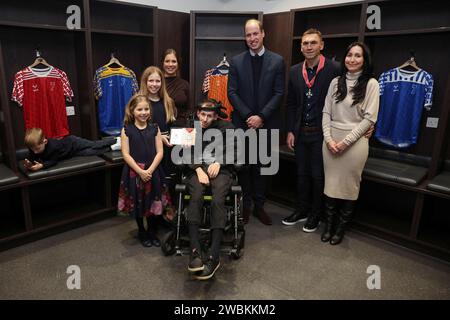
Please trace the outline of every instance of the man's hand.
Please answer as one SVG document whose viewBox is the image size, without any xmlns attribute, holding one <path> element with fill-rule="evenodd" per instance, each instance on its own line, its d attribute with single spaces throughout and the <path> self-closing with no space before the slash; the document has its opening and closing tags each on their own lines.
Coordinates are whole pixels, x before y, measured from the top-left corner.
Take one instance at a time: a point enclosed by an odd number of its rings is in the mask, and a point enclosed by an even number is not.
<svg viewBox="0 0 450 320">
<path fill-rule="evenodd" d="M 200 183 L 205 185 L 209 185 L 210 182 L 209 181 L 208 175 L 200 168 L 197 168 L 196 171 L 198 179 Z"/>
<path fill-rule="evenodd" d="M 250 116 L 246 121 L 249 128 L 253 129 L 257 129 L 262 127 L 263 126 L 263 122 L 262 118 L 256 115 L 252 116 Z"/>
<path fill-rule="evenodd" d="M 209 178 L 214 179 L 219 174 L 220 168 L 220 164 L 216 162 L 208 166 L 208 170 L 207 170 Z"/>
<path fill-rule="evenodd" d="M 26 169 L 30 171 L 37 171 L 43 168 L 43 164 L 35 161 L 36 162 L 32 162 L 27 159 L 25 159 L 24 165 L 25 169 Z"/>
<path fill-rule="evenodd" d="M 372 125 L 366 132 L 364 135 L 365 138 L 370 139 L 373 134 L 374 130 L 374 125 Z"/>
<path fill-rule="evenodd" d="M 286 141 L 287 145 L 290 150 L 294 151 L 295 143 L 295 137 L 293 133 L 292 132 L 288 132 Z"/>
</svg>

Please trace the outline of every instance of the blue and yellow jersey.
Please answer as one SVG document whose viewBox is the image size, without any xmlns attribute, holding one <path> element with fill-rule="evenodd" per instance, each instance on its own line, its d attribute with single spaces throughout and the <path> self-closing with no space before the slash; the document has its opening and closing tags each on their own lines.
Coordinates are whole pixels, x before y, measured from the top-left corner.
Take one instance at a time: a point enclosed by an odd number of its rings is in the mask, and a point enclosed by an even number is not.
<svg viewBox="0 0 450 320">
<path fill-rule="evenodd" d="M 123 121 L 125 113 L 125 109 L 126 105 L 130 99 L 138 90 L 138 84 L 135 74 L 131 69 L 124 67 L 114 68 L 103 66 L 96 71 L 94 79 L 94 89 L 95 97 L 98 101 L 98 113 L 100 128 L 101 132 L 108 134 L 120 132 L 123 125 Z"/>
</svg>

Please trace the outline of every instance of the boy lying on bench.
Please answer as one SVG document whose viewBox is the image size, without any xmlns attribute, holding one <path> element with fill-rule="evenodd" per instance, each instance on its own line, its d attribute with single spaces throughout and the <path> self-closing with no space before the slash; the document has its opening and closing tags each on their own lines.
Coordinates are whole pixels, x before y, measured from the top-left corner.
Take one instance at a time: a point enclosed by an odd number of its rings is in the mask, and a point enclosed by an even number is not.
<svg viewBox="0 0 450 320">
<path fill-rule="evenodd" d="M 109 139 L 93 141 L 74 136 L 69 136 L 59 139 L 47 139 L 41 128 L 31 128 L 26 131 L 25 138 L 25 144 L 29 149 L 29 156 L 25 159 L 24 168 L 30 171 L 37 171 L 42 169 L 46 169 L 57 164 L 59 161 L 77 156 L 86 156 L 99 155 L 112 150 L 116 150 L 119 145 L 120 147 L 120 142 L 115 139 Z"/>
</svg>

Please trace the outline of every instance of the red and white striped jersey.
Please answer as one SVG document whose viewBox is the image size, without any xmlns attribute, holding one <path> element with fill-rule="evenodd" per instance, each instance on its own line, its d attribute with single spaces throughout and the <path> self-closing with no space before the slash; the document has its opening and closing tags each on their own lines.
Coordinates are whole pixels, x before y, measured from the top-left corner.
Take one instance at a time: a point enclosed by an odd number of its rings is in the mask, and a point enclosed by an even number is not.
<svg viewBox="0 0 450 320">
<path fill-rule="evenodd" d="M 23 112 L 26 129 L 36 127 L 42 129 L 47 138 L 57 138 L 65 136 L 69 134 L 65 100 L 71 101 L 73 94 L 68 78 L 65 72 L 53 67 L 49 67 L 45 69 L 37 69 L 28 67 L 16 73 L 12 95 L 12 100 L 23 106 Z"/>
</svg>

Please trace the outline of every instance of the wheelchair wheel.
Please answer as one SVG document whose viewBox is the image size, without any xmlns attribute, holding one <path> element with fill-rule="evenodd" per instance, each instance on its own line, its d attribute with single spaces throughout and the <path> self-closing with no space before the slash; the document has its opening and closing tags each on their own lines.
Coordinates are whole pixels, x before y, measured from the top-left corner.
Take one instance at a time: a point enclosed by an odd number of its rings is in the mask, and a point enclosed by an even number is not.
<svg viewBox="0 0 450 320">
<path fill-rule="evenodd" d="M 176 232 L 172 230 L 171 230 L 162 237 L 161 242 L 161 249 L 164 255 L 166 256 L 173 255 L 176 251 L 175 247 L 176 243 Z"/>
</svg>

